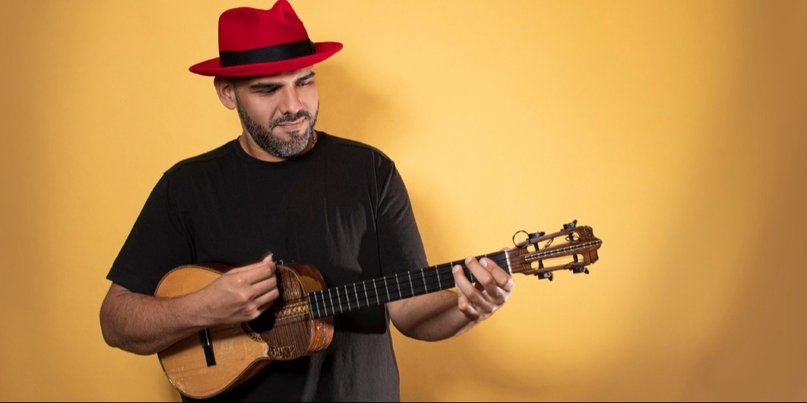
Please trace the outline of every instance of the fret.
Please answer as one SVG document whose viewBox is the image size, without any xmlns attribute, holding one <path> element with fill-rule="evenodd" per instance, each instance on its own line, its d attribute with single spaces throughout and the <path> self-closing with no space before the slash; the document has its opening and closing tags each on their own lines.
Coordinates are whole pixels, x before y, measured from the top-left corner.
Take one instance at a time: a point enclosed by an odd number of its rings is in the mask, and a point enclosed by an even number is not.
<svg viewBox="0 0 807 403">
<path fill-rule="evenodd" d="M 350 307 L 349 294 L 347 287 L 347 285 L 345 285 L 346 302 L 347 304 L 347 311 L 350 311 Z"/>
<path fill-rule="evenodd" d="M 337 296 L 337 300 L 339 304 L 339 307 L 340 313 L 345 311 L 344 310 L 342 307 L 341 299 L 339 293 L 338 288 L 336 288 L 335 291 Z"/>
<path fill-rule="evenodd" d="M 506 265 L 506 267 L 508 274 L 512 275 L 512 269 L 511 264 L 510 257 L 509 253 L 503 253 L 505 259 Z"/>
<path fill-rule="evenodd" d="M 399 298 L 401 298 L 403 297 L 402 294 L 400 287 L 400 282 L 398 278 L 398 276 L 396 273 L 395 278 L 395 279 L 398 291 Z"/>
<path fill-rule="evenodd" d="M 453 279 L 453 266 L 456 264 L 453 261 L 451 262 L 449 262 L 449 273 Z"/>
<path fill-rule="evenodd" d="M 385 301 L 391 301 L 392 299 L 389 293 L 388 285 L 387 284 L 386 277 L 383 277 L 382 279 L 384 283 L 385 288 L 387 296 L 387 300 Z"/>
<path fill-rule="evenodd" d="M 327 304 L 325 300 L 324 294 L 324 290 L 323 290 L 318 293 L 321 295 L 323 307 L 324 309 L 324 314 L 320 317 L 326 316 L 328 315 L 327 310 Z M 316 299 L 316 294 L 315 297 Z"/>
<path fill-rule="evenodd" d="M 409 282 L 410 286 L 410 288 L 412 296 L 416 295 L 415 294 L 414 286 L 413 285 L 412 281 L 411 272 L 407 272 Z"/>
<path fill-rule="evenodd" d="M 322 301 L 322 305 L 321 311 L 322 311 L 319 316 L 320 317 L 327 316 L 327 305 L 325 302 L 324 295 L 325 294 L 321 291 L 314 295 L 315 302 L 316 301 L 317 301 L 317 294 L 321 295 Z M 316 302 L 318 306 L 320 306 L 320 302 Z"/>
<path fill-rule="evenodd" d="M 375 293 L 376 298 L 378 306 L 379 305 L 381 304 L 379 298 L 376 285 L 375 284 L 375 279 L 373 279 L 373 287 L 372 287 Z"/>
<path fill-rule="evenodd" d="M 312 305 L 311 301 L 311 297 L 313 297 L 313 305 L 316 318 L 317 317 L 319 317 L 319 307 L 316 301 L 316 293 L 313 293 L 309 299 L 309 305 Z"/>
<path fill-rule="evenodd" d="M 356 284 L 354 282 L 354 291 L 357 304 L 357 308 L 360 308 L 360 301 L 358 295 Z"/>
<path fill-rule="evenodd" d="M 424 272 L 425 268 L 421 268 L 421 276 L 423 280 L 424 289 L 424 293 L 429 293 L 426 281 Z"/>
<path fill-rule="evenodd" d="M 369 295 L 367 292 L 366 287 L 366 285 L 364 281 L 363 280 L 362 284 L 365 295 L 365 296 L 367 302 L 367 306 L 370 306 Z"/>
<path fill-rule="evenodd" d="M 437 270 L 437 288 L 441 289 L 442 291 L 444 285 L 440 284 L 440 269 L 436 267 L 433 269 Z"/>
</svg>

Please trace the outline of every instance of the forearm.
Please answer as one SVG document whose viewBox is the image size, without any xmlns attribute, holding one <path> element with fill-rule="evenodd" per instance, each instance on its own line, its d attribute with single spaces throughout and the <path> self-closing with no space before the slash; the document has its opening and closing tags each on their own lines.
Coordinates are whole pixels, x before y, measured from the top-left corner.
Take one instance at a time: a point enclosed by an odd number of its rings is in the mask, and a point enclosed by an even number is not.
<svg viewBox="0 0 807 403">
<path fill-rule="evenodd" d="M 478 321 L 471 319 L 459 310 L 456 293 L 449 291 L 441 291 L 388 304 L 394 325 L 400 332 L 409 337 L 427 341 L 438 341 L 459 335 L 467 331 L 476 325 Z"/>
<path fill-rule="evenodd" d="M 119 285 L 113 283 L 101 307 L 100 319 L 104 338 L 109 345 L 142 355 L 159 352 L 176 342 L 204 328 L 223 324 L 245 322 L 255 319 L 265 311 L 279 295 L 274 264 L 271 253 L 259 262 L 229 270 L 200 290 L 174 298 L 161 298 L 135 293 Z"/>
<path fill-rule="evenodd" d="M 111 290 L 111 294 L 104 301 L 100 314 L 102 331 L 105 340 L 110 346 L 117 347 L 130 352 L 143 355 L 154 354 L 166 348 L 185 337 L 205 327 L 200 316 L 193 312 L 190 298 L 186 296 L 177 298 L 166 299 L 131 292 L 120 287 L 114 286 L 119 290 Z"/>
<path fill-rule="evenodd" d="M 512 278 L 494 262 L 485 257 L 478 261 L 473 257 L 465 259 L 465 265 L 472 273 L 476 280 L 476 285 L 472 284 L 465 275 L 460 265 L 455 265 L 452 270 L 455 283 L 454 291 L 441 291 L 391 303 L 387 305 L 393 323 L 404 334 L 413 338 L 431 341 L 441 340 L 462 334 L 492 315 L 506 302 L 513 288 Z"/>
</svg>

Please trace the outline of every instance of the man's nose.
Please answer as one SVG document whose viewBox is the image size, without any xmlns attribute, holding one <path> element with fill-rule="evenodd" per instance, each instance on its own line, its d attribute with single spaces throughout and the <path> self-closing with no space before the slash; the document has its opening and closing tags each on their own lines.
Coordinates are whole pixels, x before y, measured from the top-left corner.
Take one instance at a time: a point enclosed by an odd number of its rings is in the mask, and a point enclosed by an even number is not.
<svg viewBox="0 0 807 403">
<path fill-rule="evenodd" d="M 282 98 L 281 102 L 279 106 L 281 113 L 286 114 L 295 114 L 299 112 L 303 107 L 300 93 L 296 87 L 292 86 L 288 86 L 283 89 Z"/>
</svg>

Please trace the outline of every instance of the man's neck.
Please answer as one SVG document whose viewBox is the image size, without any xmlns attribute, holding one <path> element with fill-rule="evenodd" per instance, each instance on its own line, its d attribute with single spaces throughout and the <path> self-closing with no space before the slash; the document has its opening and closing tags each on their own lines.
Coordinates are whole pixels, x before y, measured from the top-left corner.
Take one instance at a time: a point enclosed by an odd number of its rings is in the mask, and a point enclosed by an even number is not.
<svg viewBox="0 0 807 403">
<path fill-rule="evenodd" d="M 273 162 L 280 162 L 285 161 L 285 159 L 274 155 L 267 152 L 262 148 L 246 133 L 242 133 L 238 139 L 240 145 L 245 152 L 252 157 L 262 161 Z"/>
</svg>

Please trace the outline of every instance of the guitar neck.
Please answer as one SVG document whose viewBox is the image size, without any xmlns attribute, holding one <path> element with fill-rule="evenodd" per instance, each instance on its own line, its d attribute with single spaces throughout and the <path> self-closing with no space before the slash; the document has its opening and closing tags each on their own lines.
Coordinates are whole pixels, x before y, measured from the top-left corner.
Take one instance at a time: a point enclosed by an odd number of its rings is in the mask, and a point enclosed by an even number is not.
<svg viewBox="0 0 807 403">
<path fill-rule="evenodd" d="M 312 319 L 316 319 L 337 314 L 345 313 L 390 302 L 451 288 L 455 286 L 452 268 L 456 265 L 461 265 L 466 276 L 470 281 L 475 282 L 475 278 L 463 261 L 458 261 L 431 266 L 369 280 L 326 289 L 307 294 Z M 511 274 L 510 262 L 506 251 L 501 251 L 475 257 L 479 259 L 486 256 Z"/>
</svg>

